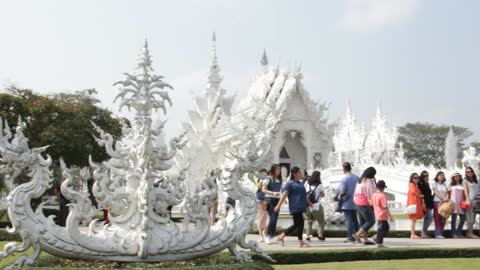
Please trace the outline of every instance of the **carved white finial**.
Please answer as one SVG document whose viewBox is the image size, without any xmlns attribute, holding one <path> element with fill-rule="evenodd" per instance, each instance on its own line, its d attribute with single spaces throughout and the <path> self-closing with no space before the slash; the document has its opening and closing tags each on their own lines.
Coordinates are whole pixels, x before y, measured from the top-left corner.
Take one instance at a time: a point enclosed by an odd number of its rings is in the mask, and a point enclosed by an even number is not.
<svg viewBox="0 0 480 270">
<path fill-rule="evenodd" d="M 125 106 L 130 110 L 132 108 L 136 111 L 137 115 L 149 116 L 152 110 L 161 109 L 166 114 L 166 101 L 171 105 L 173 105 L 167 91 L 160 91 L 166 88 L 174 89 L 173 87 L 162 81 L 163 76 L 154 74 L 152 74 L 153 68 L 151 67 L 152 61 L 148 46 L 147 40 L 145 40 L 144 47 L 141 49 L 138 61 L 138 72 L 134 74 L 125 73 L 126 77 L 123 81 L 118 81 L 113 85 L 121 85 L 120 92 L 115 98 L 114 103 L 118 98 L 121 101 L 120 110 Z"/>
<path fill-rule="evenodd" d="M 220 83 L 222 82 L 222 78 L 220 74 L 220 68 L 218 64 L 218 60 L 216 52 L 216 36 L 215 32 L 213 32 L 212 37 L 212 48 L 210 65 L 208 69 L 208 79 L 207 92 L 210 92 L 215 93 L 219 91 L 220 91 Z"/>
</svg>

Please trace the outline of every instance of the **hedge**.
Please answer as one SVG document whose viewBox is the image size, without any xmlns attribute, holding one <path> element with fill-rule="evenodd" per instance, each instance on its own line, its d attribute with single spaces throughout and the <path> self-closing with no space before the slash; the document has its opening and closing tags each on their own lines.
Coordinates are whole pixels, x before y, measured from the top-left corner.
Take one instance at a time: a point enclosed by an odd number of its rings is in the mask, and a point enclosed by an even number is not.
<svg viewBox="0 0 480 270">
<path fill-rule="evenodd" d="M 177 270 L 217 270 L 215 269 L 222 270 L 273 270 L 274 268 L 269 264 L 261 260 L 258 260 L 252 263 L 239 264 L 234 262 L 234 257 L 225 251 L 217 254 L 189 261 L 181 261 L 154 263 L 124 263 L 118 262 L 88 261 L 64 259 L 50 255 L 44 254 L 37 259 L 33 266 L 28 267 L 27 269 L 35 270 L 44 269 L 53 269 L 50 267 L 55 266 L 55 269 L 116 269 L 154 269 Z"/>
<path fill-rule="evenodd" d="M 364 249 L 332 250 L 320 251 L 322 250 L 302 251 L 276 252 L 267 252 L 279 264 L 307 264 L 334 262 L 360 261 L 377 260 L 413 259 L 436 258 L 478 258 L 480 255 L 480 248 L 396 248 L 387 248 L 383 249 Z M 254 255 L 255 260 L 261 260 L 258 256 Z"/>
</svg>

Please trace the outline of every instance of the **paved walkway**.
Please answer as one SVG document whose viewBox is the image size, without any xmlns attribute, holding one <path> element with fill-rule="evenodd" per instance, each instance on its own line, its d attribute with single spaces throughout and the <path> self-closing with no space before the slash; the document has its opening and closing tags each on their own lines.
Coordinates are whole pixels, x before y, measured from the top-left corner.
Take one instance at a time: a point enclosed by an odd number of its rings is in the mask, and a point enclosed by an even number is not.
<svg viewBox="0 0 480 270">
<path fill-rule="evenodd" d="M 416 240 L 405 238 L 385 238 L 384 245 L 391 248 L 464 248 L 473 247 L 480 248 L 480 239 L 422 239 Z M 344 243 L 345 238 L 327 238 L 326 241 L 320 241 L 314 237 L 310 243 L 311 248 L 305 248 L 299 249 L 296 237 L 287 237 L 285 240 L 285 248 L 277 244 L 268 245 L 265 243 L 260 243 L 260 245 L 263 249 L 268 251 L 283 250 L 324 250 L 347 249 L 372 248 L 376 248 L 376 246 L 366 246 L 359 244 Z M 254 240 L 258 241 L 259 239 L 258 235 L 248 235 L 246 240 Z"/>
</svg>

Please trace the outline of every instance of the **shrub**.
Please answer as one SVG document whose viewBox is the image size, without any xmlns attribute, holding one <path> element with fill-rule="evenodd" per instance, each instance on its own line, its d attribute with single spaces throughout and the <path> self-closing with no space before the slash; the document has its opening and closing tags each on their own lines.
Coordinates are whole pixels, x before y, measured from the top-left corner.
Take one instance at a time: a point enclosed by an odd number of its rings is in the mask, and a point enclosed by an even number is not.
<svg viewBox="0 0 480 270">
<path fill-rule="evenodd" d="M 318 251 L 314 250 L 310 251 L 269 252 L 269 255 L 280 264 L 296 264 L 315 263 L 338 262 L 355 261 L 378 260 L 411 259 L 436 258 L 472 258 L 477 257 L 480 252 L 480 248 L 471 248 L 467 249 L 461 248 L 391 248 L 389 249 L 371 249 L 339 250 Z M 256 261 L 260 259 L 259 257 L 255 256 Z"/>
</svg>

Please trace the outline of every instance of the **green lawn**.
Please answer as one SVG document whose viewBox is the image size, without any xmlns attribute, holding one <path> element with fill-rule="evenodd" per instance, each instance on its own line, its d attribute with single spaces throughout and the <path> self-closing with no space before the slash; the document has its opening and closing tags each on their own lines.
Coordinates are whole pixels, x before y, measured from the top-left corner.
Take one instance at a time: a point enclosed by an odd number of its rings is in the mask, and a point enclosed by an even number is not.
<svg viewBox="0 0 480 270">
<path fill-rule="evenodd" d="M 348 262 L 334 263 L 311 264 L 289 265 L 274 265 L 274 268 L 278 270 L 337 270 L 344 269 L 367 270 L 373 269 L 378 270 L 391 270 L 404 269 L 427 270 L 433 269 L 446 270 L 458 270 L 456 269 L 468 270 L 473 269 L 477 270 L 480 266 L 480 259 L 470 259 L 460 258 L 458 259 L 426 259 L 404 260 L 371 261 Z"/>
</svg>

